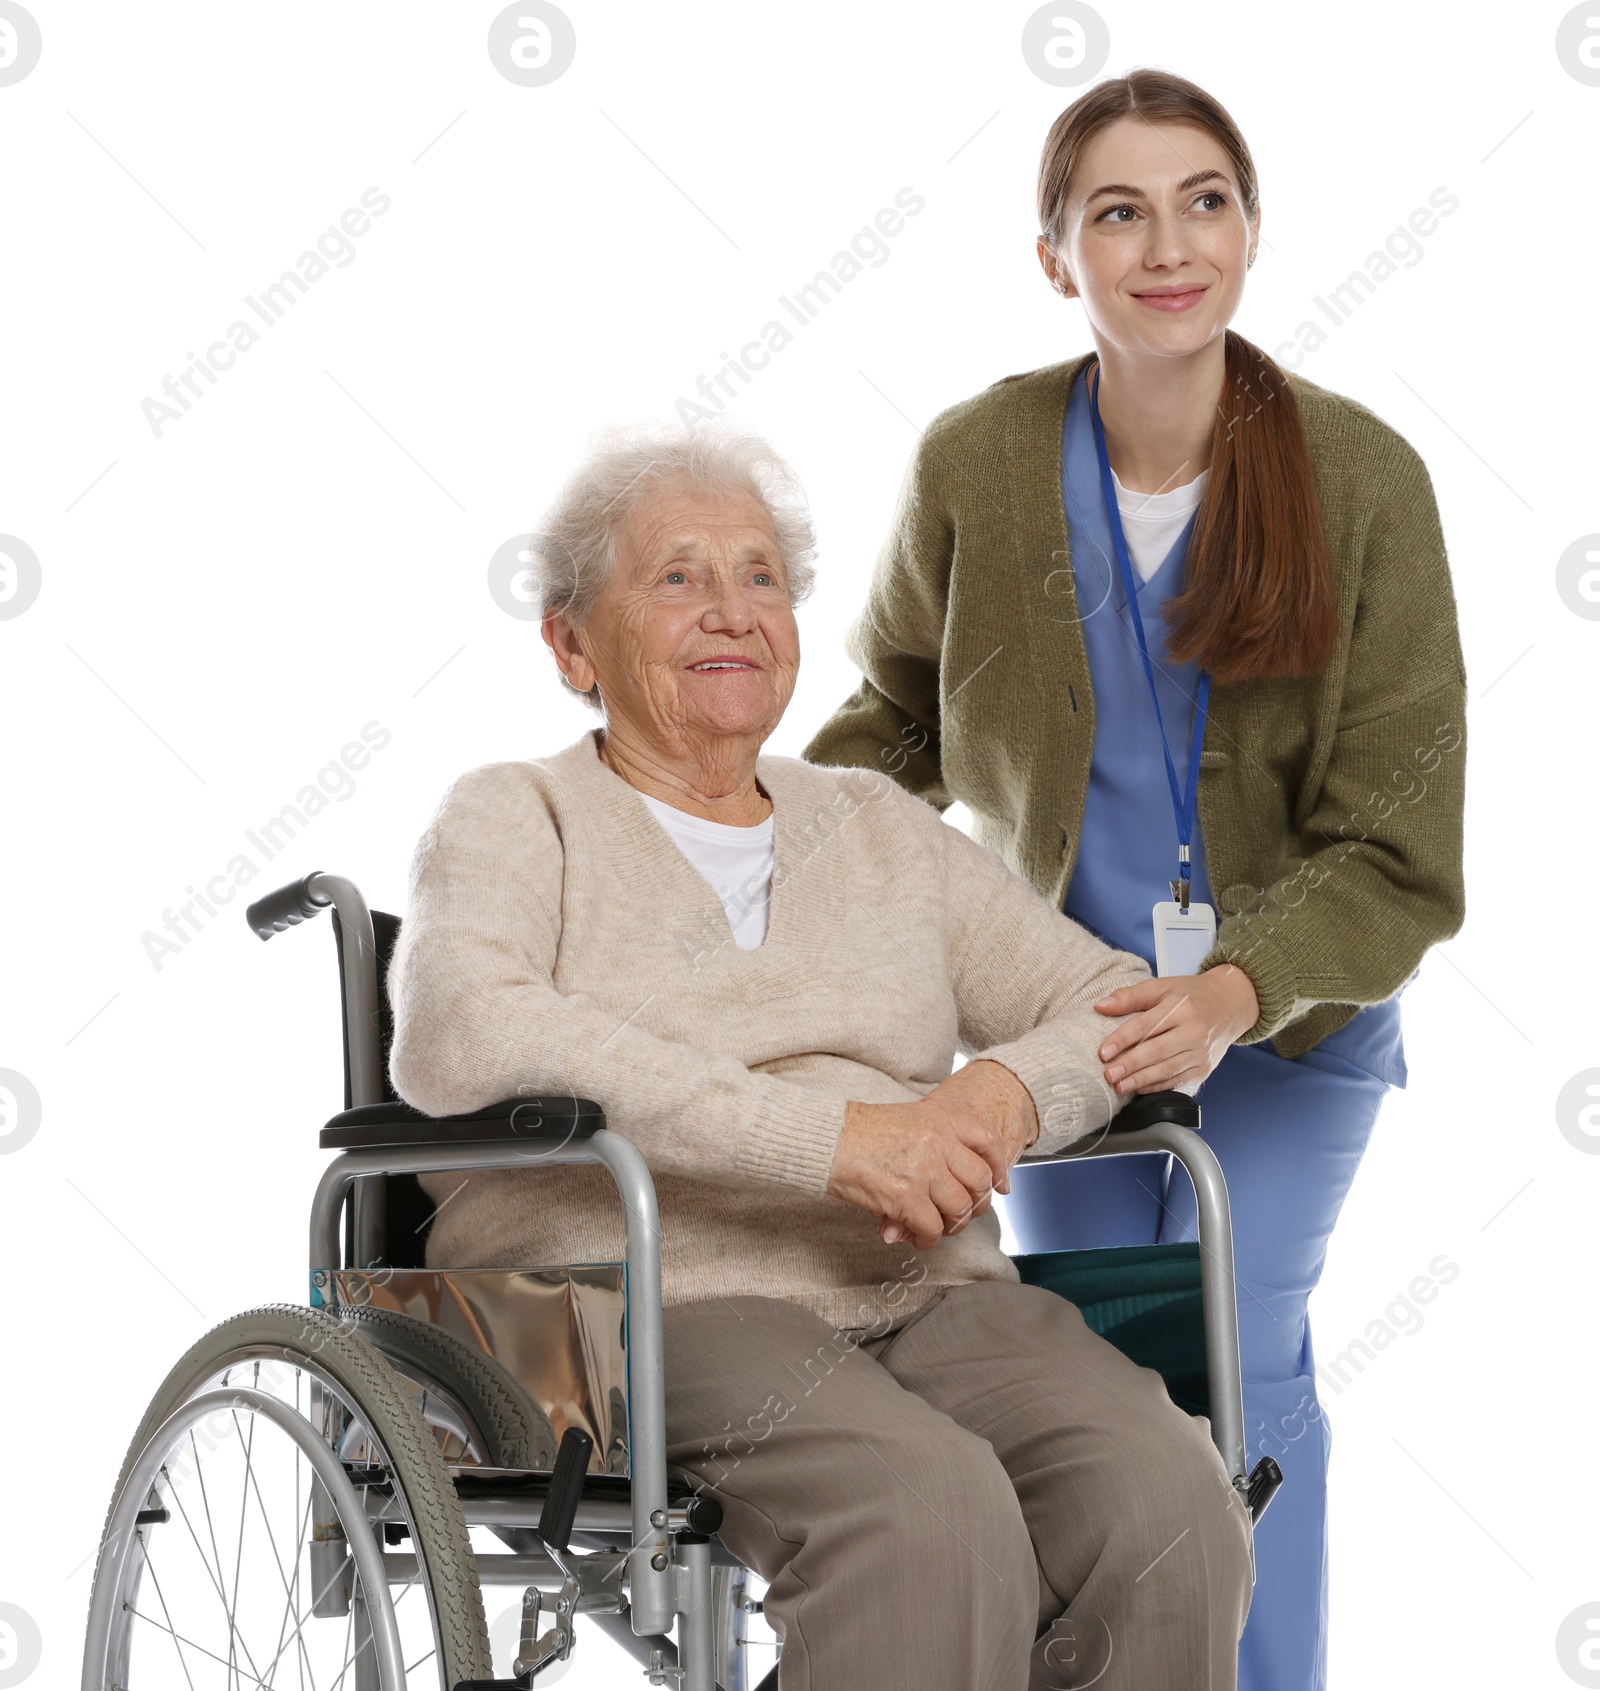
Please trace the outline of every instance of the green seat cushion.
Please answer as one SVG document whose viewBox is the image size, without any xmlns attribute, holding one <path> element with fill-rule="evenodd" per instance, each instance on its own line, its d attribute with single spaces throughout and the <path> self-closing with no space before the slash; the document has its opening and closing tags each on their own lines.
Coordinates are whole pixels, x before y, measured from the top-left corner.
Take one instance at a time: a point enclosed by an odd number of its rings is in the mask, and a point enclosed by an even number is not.
<svg viewBox="0 0 1600 1691">
<path fill-rule="evenodd" d="M 1014 1257 L 1022 1282 L 1049 1289 L 1076 1305 L 1090 1328 L 1136 1362 L 1160 1373 L 1174 1402 L 1191 1414 L 1209 1414 L 1209 1405 L 1198 1244 L 1174 1244 L 1038 1253 Z"/>
</svg>

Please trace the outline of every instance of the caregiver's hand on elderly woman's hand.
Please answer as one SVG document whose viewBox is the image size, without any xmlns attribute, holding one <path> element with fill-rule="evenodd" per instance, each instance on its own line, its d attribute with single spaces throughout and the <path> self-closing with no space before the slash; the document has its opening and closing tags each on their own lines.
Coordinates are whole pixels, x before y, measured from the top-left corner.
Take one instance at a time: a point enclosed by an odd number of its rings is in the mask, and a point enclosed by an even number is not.
<svg viewBox="0 0 1600 1691">
<path fill-rule="evenodd" d="M 998 1063 L 978 1059 L 965 1065 L 919 1100 L 901 1104 L 848 1103 L 828 1188 L 830 1194 L 874 1214 L 886 1243 L 908 1242 L 927 1250 L 989 1208 L 992 1191 L 1008 1192 L 1011 1163 L 1037 1138 L 1038 1121 L 1031 1095 L 1011 1071 Z"/>
<path fill-rule="evenodd" d="M 1165 1090 L 1206 1079 L 1235 1040 L 1254 1026 L 1261 1013 L 1251 977 L 1234 964 L 1221 964 L 1194 976 L 1154 977 L 1119 989 L 1094 1005 L 1103 1015 L 1128 1017 L 1104 1041 L 1098 1051 L 1107 1084 L 1123 1095 Z"/>
</svg>

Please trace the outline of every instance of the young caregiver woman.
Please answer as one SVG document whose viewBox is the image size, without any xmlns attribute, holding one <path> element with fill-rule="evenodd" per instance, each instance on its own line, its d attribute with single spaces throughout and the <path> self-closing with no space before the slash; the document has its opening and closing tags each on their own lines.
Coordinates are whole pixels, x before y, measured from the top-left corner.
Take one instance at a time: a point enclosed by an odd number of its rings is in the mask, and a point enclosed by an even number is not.
<svg viewBox="0 0 1600 1691">
<path fill-rule="evenodd" d="M 1083 306 L 1096 351 L 1000 383 L 939 416 L 923 435 L 849 648 L 866 679 L 806 749 L 811 761 L 882 768 L 934 804 L 966 803 L 979 837 L 1078 922 L 1149 961 L 1160 977 L 1118 991 L 1099 1008 L 1131 1017 L 1101 1049 L 1105 1082 L 1125 1094 L 1194 1085 L 1233 1200 L 1249 1458 L 1276 1457 L 1286 1482 L 1257 1530 L 1257 1584 L 1240 1654 L 1243 1691 L 1318 1691 L 1325 1685 L 1327 1424 L 1317 1402 L 1306 1303 L 1387 1086 L 1405 1084 L 1398 995 L 1427 949 L 1461 926 L 1464 673 L 1442 533 L 1426 468 L 1405 440 L 1364 406 L 1291 374 L 1228 329 L 1258 247 L 1258 185 L 1249 150 L 1224 109 L 1187 80 L 1147 70 L 1096 86 L 1058 117 L 1040 168 L 1038 255 L 1053 288 Z M 1136 1157 L 1018 1169 L 1004 1210 L 1024 1252 L 1195 1239 L 1194 1193 L 1181 1170 Z"/>
</svg>

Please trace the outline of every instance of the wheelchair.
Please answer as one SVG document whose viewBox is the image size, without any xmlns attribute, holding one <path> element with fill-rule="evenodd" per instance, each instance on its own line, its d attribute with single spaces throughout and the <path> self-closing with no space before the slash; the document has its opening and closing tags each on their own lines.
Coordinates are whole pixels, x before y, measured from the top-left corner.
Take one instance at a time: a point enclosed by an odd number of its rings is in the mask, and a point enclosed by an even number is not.
<svg viewBox="0 0 1600 1691">
<path fill-rule="evenodd" d="M 762 1608 L 749 1573 L 718 1539 L 721 1503 L 666 1464 L 659 1220 L 643 1156 L 582 1097 L 516 1098 L 460 1117 L 428 1118 L 399 1100 L 386 1080 L 392 1023 L 384 981 L 400 926 L 342 877 L 317 871 L 256 901 L 246 916 L 264 941 L 332 905 L 343 1000 L 345 1106 L 321 1131 L 322 1148 L 335 1152 L 311 1203 L 309 1303 L 263 1307 L 222 1322 L 178 1360 L 143 1416 L 122 1467 L 100 1542 L 86 1636 L 82 1691 L 128 1691 L 142 1686 L 346 1688 L 352 1691 L 526 1691 L 564 1672 L 583 1617 L 639 1661 L 649 1682 L 694 1691 L 773 1691 L 777 1666 L 757 1681 L 750 1663 L 750 1617 Z M 1206 1415 L 1229 1476 L 1255 1521 L 1283 1477 L 1268 1458 L 1247 1477 L 1227 1189 L 1191 1098 L 1174 1091 L 1133 1099 L 1100 1138 L 1065 1154 L 1172 1153 L 1190 1174 L 1198 1196 L 1199 1244 L 1056 1253 L 1016 1259 L 1023 1278 L 1071 1297 L 1092 1327 L 1163 1376 L 1179 1406 Z M 613 1179 L 626 1217 L 625 1262 L 487 1270 L 425 1268 L 429 1206 L 417 1174 L 525 1166 L 601 1163 Z M 509 1677 L 495 1678 L 481 1589 L 522 1587 L 521 1623 Z"/>
</svg>

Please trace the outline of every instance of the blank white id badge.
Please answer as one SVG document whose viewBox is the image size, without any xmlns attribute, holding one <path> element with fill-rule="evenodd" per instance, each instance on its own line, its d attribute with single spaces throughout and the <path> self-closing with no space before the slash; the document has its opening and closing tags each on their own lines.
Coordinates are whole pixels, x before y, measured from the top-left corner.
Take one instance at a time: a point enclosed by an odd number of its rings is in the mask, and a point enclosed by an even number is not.
<svg viewBox="0 0 1600 1691">
<path fill-rule="evenodd" d="M 1214 908 L 1208 903 L 1192 902 L 1184 912 L 1176 901 L 1156 903 L 1153 908 L 1156 972 L 1159 977 L 1193 975 L 1214 946 L 1217 927 Z"/>
</svg>

